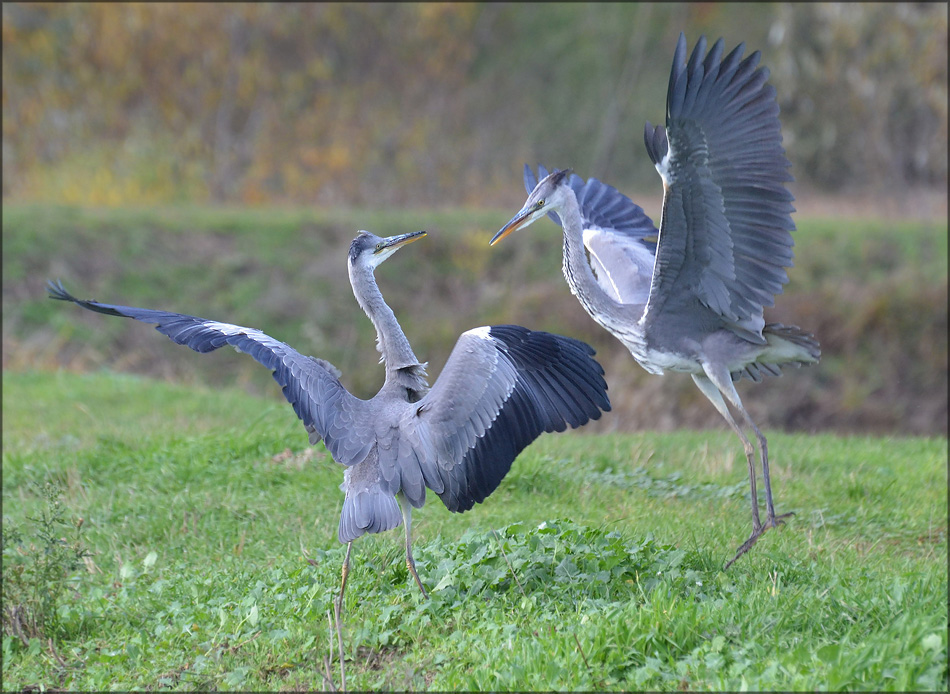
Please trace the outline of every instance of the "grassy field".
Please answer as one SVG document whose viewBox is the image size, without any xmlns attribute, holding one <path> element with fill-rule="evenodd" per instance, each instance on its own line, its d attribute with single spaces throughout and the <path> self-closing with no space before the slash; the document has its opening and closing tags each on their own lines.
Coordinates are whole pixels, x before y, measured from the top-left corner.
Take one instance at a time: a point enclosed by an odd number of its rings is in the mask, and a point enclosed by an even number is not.
<svg viewBox="0 0 950 694">
<path fill-rule="evenodd" d="M 592 435 L 581 432 L 543 436 L 521 456 L 494 495 L 467 514 L 450 514 L 434 496 L 414 517 L 415 558 L 432 600 L 424 601 L 406 571 L 399 530 L 357 540 L 343 619 L 347 686 L 356 689 L 560 689 L 947 690 L 947 439 L 786 434 L 768 430 L 778 511 L 796 511 L 789 525 L 769 533 L 726 573 L 720 568 L 750 531 L 748 495 L 742 451 L 725 427 L 714 431 Z M 3 689 L 295 690 L 342 684 L 329 619 L 344 551 L 335 539 L 343 472 L 320 447 L 312 448 L 289 406 L 237 390 L 169 384 L 127 374 L 3 371 L 4 624 L 18 605 L 42 620 L 3 635 Z"/>
<path fill-rule="evenodd" d="M 104 210 L 5 203 L 3 213 L 3 688 L 295 690 L 342 685 L 329 619 L 344 551 L 336 540 L 343 472 L 320 447 L 313 447 L 265 369 L 228 349 L 206 357 L 184 350 L 142 325 L 95 315 L 46 299 L 43 282 L 58 277 L 80 297 L 181 311 L 255 327 L 340 367 L 345 385 L 364 398 L 382 381 L 372 329 L 348 290 L 345 249 L 359 227 L 385 235 L 426 228 L 431 237 L 378 269 L 379 284 L 419 354 L 437 375 L 459 333 L 478 324 L 512 322 L 578 337 L 594 345 L 607 374 L 614 411 L 583 431 L 543 437 L 522 454 L 495 494 L 468 514 L 450 514 L 435 497 L 413 516 L 415 560 L 433 599 L 424 601 L 405 568 L 400 531 L 361 538 L 355 545 L 343 627 L 348 689 L 806 689 L 927 690 L 947 688 L 947 222 L 800 219 L 791 282 L 767 318 L 813 329 L 823 344 L 822 364 L 742 389 L 743 399 L 769 437 L 777 508 L 798 514 L 727 571 L 721 569 L 750 531 L 748 487 L 740 445 L 686 376 L 650 377 L 582 311 L 560 275 L 560 241 L 554 224 L 539 224 L 492 250 L 486 242 L 515 210 L 403 211 L 175 208 Z"/>
</svg>

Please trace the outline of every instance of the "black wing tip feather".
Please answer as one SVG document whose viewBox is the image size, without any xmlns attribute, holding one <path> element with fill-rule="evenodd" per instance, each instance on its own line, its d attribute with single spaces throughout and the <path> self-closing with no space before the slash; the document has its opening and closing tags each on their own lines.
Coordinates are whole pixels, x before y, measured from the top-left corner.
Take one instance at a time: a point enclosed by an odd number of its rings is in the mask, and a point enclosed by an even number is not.
<svg viewBox="0 0 950 694">
<path fill-rule="evenodd" d="M 49 298 L 60 300 L 73 300 L 74 298 L 65 289 L 60 279 L 55 280 L 47 279 L 46 286 Z"/>
<path fill-rule="evenodd" d="M 541 393 L 551 398 L 552 419 L 561 420 L 575 428 L 584 424 L 591 419 L 599 418 L 601 411 L 609 411 L 610 407 L 603 367 L 594 357 L 596 351 L 588 344 L 577 339 L 543 331 L 533 331 L 518 325 L 498 325 L 489 327 L 489 333 L 493 338 L 502 341 L 508 348 L 508 355 L 523 378 Z M 578 412 L 577 407 L 586 402 L 583 415 L 570 417 L 571 412 Z"/>
<path fill-rule="evenodd" d="M 46 287 L 48 294 L 48 298 L 63 301 L 67 301 L 78 304 L 89 303 L 98 303 L 94 301 L 83 301 L 68 292 L 60 279 L 54 280 L 47 279 L 46 283 Z"/>
<path fill-rule="evenodd" d="M 484 501 L 497 487 L 510 470 L 516 457 L 542 433 L 575 428 L 597 419 L 610 408 L 603 368 L 593 357 L 595 350 L 583 341 L 543 331 L 533 331 L 518 325 L 496 325 L 488 327 L 491 337 L 503 343 L 519 374 L 518 382 L 484 436 L 476 440 L 475 445 L 466 452 L 455 480 L 458 484 L 451 487 L 447 484 L 439 496 L 450 511 L 463 512 Z"/>
<path fill-rule="evenodd" d="M 103 304 L 95 300 L 86 300 L 80 299 L 69 293 L 64 287 L 61 280 L 47 280 L 46 286 L 48 293 L 48 297 L 52 299 L 71 302 L 81 307 L 94 312 L 120 317 L 135 317 L 120 310 L 126 307 Z"/>
<path fill-rule="evenodd" d="M 759 65 L 762 53 L 757 49 L 743 59 L 746 46 L 744 42 L 739 43 L 729 54 L 723 57 L 725 41 L 719 37 L 703 58 L 706 47 L 706 37 L 700 35 L 687 63 L 685 35 L 681 33 L 674 55 L 667 98 L 667 120 L 703 107 L 702 103 L 712 98 L 709 92 L 698 95 L 701 85 L 712 80 L 723 86 L 714 88 L 719 94 L 730 93 L 730 100 L 740 94 L 742 100 L 750 103 L 758 96 L 766 95 L 765 101 L 775 104 L 774 88 L 767 84 L 770 74 L 769 68 Z"/>
<path fill-rule="evenodd" d="M 533 170 L 529 164 L 525 162 L 523 169 L 523 178 L 526 190 L 529 193 L 536 187 L 539 180 L 535 175 Z M 539 169 L 544 168 L 539 165 Z"/>
</svg>

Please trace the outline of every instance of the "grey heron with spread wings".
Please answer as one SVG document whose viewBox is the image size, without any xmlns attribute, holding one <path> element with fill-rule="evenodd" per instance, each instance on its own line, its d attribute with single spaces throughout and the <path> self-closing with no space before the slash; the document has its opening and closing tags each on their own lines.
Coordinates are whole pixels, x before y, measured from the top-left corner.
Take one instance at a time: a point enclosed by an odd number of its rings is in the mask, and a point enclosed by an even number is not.
<svg viewBox="0 0 950 694">
<path fill-rule="evenodd" d="M 602 368 L 593 358 L 594 350 L 578 340 L 507 324 L 475 328 L 462 333 L 433 387 L 428 386 L 425 363 L 419 361 L 376 283 L 374 269 L 400 248 L 426 235 L 424 231 L 383 238 L 361 230 L 349 247 L 348 268 L 352 291 L 377 330 L 377 346 L 385 366 L 385 383 L 374 397 L 364 401 L 349 393 L 339 381 L 340 372 L 327 361 L 304 355 L 258 330 L 182 314 L 76 299 L 58 283 L 48 283 L 51 298 L 70 301 L 92 311 L 157 324 L 155 328 L 176 342 L 203 354 L 229 344 L 269 368 L 307 430 L 312 445 L 322 440 L 336 462 L 345 466 L 342 488 L 345 494 L 338 530 L 339 541 L 348 544 L 341 575 L 340 602 L 346 585 L 352 542 L 365 533 L 377 533 L 405 525 L 406 564 L 424 596 L 428 597 L 414 565 L 411 548 L 410 510 L 424 505 L 427 487 L 435 492 L 450 511 L 465 512 L 491 494 L 508 472 L 515 457 L 540 434 L 580 426 L 610 410 Z"/>
<path fill-rule="evenodd" d="M 786 269 L 792 265 L 793 197 L 784 184 L 792 178 L 783 146 L 774 87 L 766 83 L 770 72 L 759 64 L 758 51 L 743 59 L 743 43 L 723 58 L 724 44 L 720 38 L 706 55 L 706 39 L 701 36 L 687 62 L 687 41 L 682 33 L 676 47 L 667 95 L 666 126 L 645 125 L 646 150 L 662 179 L 665 190 L 659 231 L 643 210 L 615 189 L 593 178 L 586 182 L 569 171 L 539 169 L 539 182 L 525 165 L 525 186 L 530 192 L 524 206 L 491 240 L 491 244 L 549 214 L 563 229 L 563 271 L 570 288 L 593 319 L 617 337 L 649 373 L 687 372 L 743 442 L 750 477 L 753 530 L 726 567 L 751 548 L 765 530 L 778 525 L 787 514 L 775 514 L 770 481 L 767 441 L 742 404 L 733 382 L 745 376 L 758 383 L 764 374 L 780 375 L 780 367 L 817 363 L 821 353 L 816 338 L 797 327 L 765 322 L 763 313 L 788 280 Z M 729 411 L 730 404 L 757 440 L 768 515 L 761 523 L 756 488 L 755 446 Z"/>
</svg>

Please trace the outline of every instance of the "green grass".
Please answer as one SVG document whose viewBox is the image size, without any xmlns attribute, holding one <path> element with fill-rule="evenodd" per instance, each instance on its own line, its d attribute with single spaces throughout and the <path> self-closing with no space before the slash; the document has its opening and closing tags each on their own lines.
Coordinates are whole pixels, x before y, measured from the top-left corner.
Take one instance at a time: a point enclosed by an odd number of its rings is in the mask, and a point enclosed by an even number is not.
<svg viewBox="0 0 950 694">
<path fill-rule="evenodd" d="M 768 430 L 778 510 L 798 513 L 786 527 L 770 532 L 726 573 L 720 569 L 750 529 L 744 459 L 734 436 L 723 429 L 655 434 L 547 434 L 522 454 L 495 494 L 467 514 L 450 514 L 434 496 L 414 516 L 415 558 L 432 600 L 424 601 L 405 569 L 400 530 L 357 540 L 343 618 L 348 687 L 411 689 L 778 689 L 947 690 L 947 439 L 785 434 Z M 51 639 L 3 636 L 3 689 L 36 687 L 72 689 L 266 690 L 321 689 L 332 634 L 328 620 L 344 550 L 336 541 L 342 471 L 320 448 L 310 448 L 290 406 L 232 390 L 169 384 L 126 375 L 4 371 L 3 387 L 3 527 L 28 533 L 44 502 L 36 487 L 49 480 L 62 488 L 66 516 L 83 519 L 82 536 L 93 556 L 83 569 L 70 573 Z M 28 544 L 5 550 L 4 569 L 33 559 Z M 339 686 L 339 667 L 334 657 L 330 673 Z"/>
</svg>

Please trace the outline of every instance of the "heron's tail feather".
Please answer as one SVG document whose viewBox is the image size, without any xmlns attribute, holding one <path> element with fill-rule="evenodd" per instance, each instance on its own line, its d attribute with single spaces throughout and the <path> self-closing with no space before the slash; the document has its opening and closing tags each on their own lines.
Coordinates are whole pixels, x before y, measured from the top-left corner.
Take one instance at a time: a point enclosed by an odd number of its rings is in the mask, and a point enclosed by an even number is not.
<svg viewBox="0 0 950 694">
<path fill-rule="evenodd" d="M 781 348 L 790 344 L 796 352 L 792 360 L 804 364 L 816 363 L 820 358 L 820 344 L 813 334 L 807 332 L 796 326 L 787 326 L 777 323 L 770 323 L 765 325 L 763 332 L 770 346 Z"/>
<path fill-rule="evenodd" d="M 346 496 L 341 514 L 338 533 L 340 543 L 348 543 L 366 533 L 378 533 L 398 527 L 402 522 L 402 514 L 394 496 L 379 489 L 378 485 L 374 485 L 368 489 L 355 491 L 351 489 Z"/>
<path fill-rule="evenodd" d="M 788 326 L 777 323 L 765 324 L 763 331 L 767 344 L 756 360 L 745 367 L 732 373 L 732 380 L 736 381 L 743 377 L 759 382 L 765 374 L 776 376 L 781 376 L 781 367 L 788 366 L 798 367 L 819 362 L 820 356 L 820 345 L 815 336 L 795 326 Z"/>
</svg>

